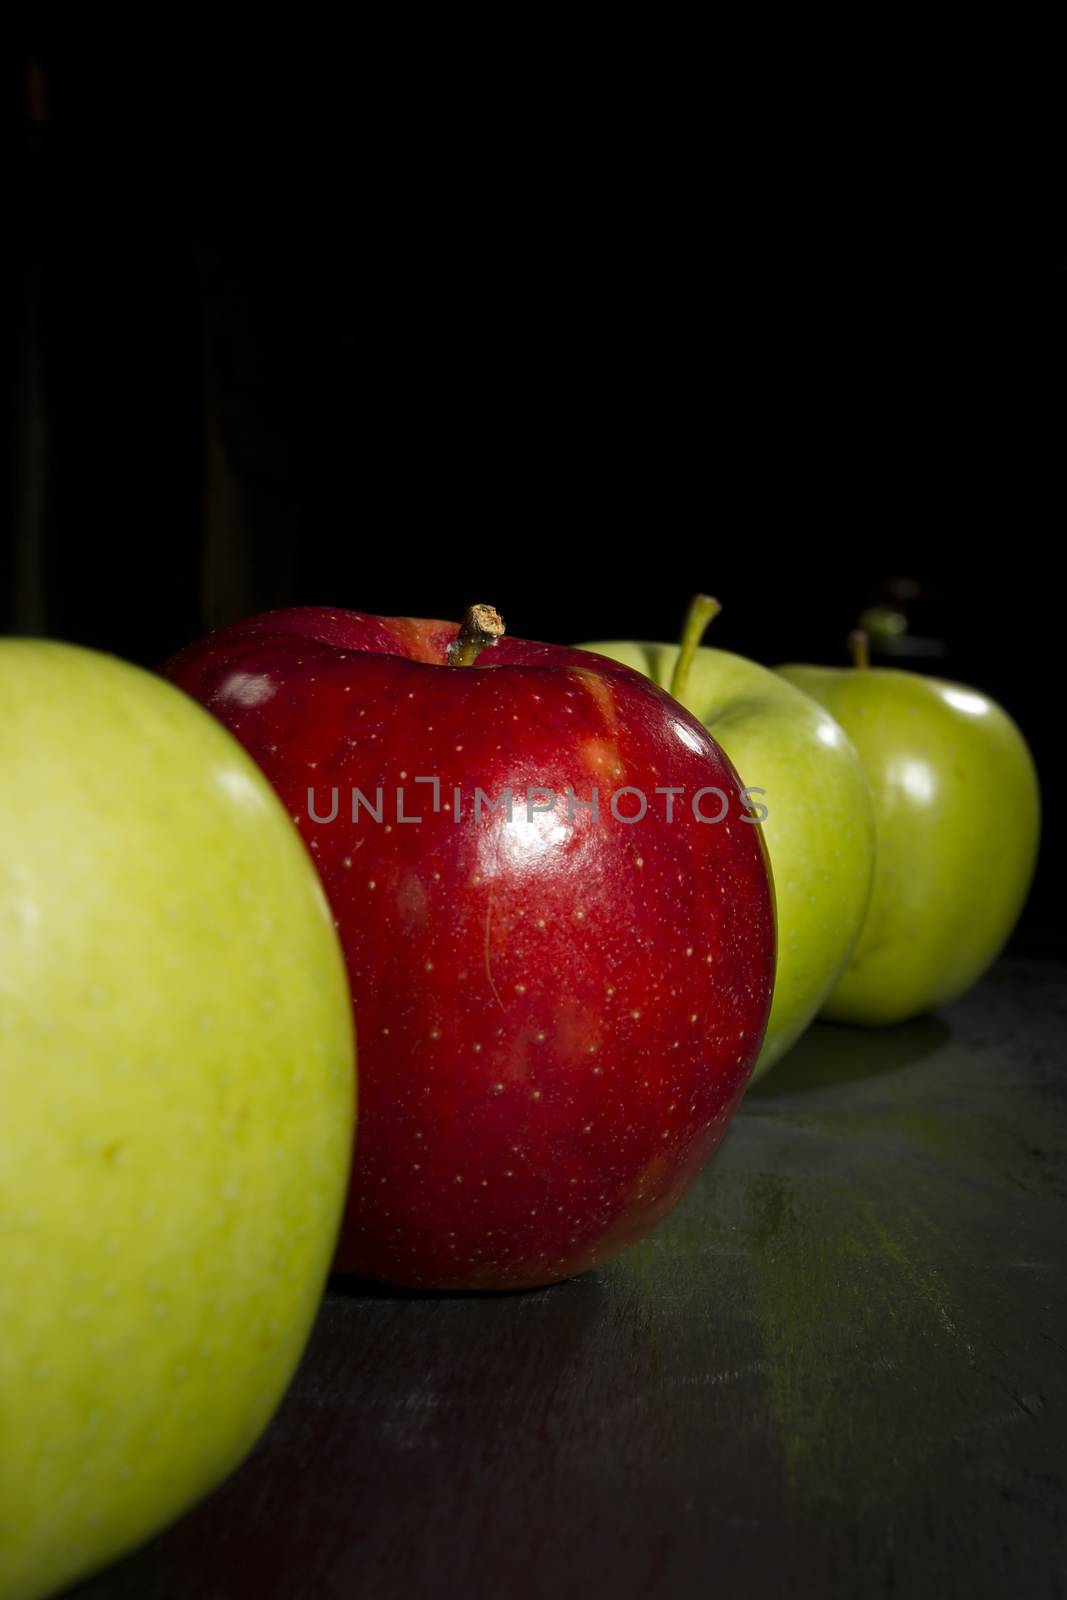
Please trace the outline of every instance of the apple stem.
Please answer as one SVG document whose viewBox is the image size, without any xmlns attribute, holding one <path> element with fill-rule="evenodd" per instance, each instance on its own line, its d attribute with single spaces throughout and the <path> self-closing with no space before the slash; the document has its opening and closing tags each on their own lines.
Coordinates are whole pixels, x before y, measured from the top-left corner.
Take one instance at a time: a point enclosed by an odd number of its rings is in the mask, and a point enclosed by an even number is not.
<svg viewBox="0 0 1067 1600">
<path fill-rule="evenodd" d="M 869 637 L 866 631 L 858 628 L 850 632 L 848 636 L 848 645 L 854 668 L 865 671 L 870 665 L 870 652 Z"/>
<path fill-rule="evenodd" d="M 471 605 L 465 613 L 456 638 L 447 648 L 447 665 L 463 667 L 472 665 L 482 650 L 488 646 L 495 646 L 505 631 L 505 624 L 494 607 L 483 605 Z"/>
<path fill-rule="evenodd" d="M 675 699 L 681 699 L 686 689 L 694 657 L 709 624 L 722 610 L 721 604 L 711 596 L 698 593 L 691 602 L 686 617 L 681 638 L 681 646 L 671 678 L 670 693 Z"/>
</svg>

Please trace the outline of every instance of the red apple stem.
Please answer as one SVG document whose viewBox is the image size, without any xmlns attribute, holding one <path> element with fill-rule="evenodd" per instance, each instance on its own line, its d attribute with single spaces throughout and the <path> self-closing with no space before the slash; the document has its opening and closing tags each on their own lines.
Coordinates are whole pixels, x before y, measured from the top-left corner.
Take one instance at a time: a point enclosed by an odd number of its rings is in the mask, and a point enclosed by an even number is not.
<svg viewBox="0 0 1067 1600">
<path fill-rule="evenodd" d="M 456 638 L 448 647 L 447 664 L 451 666 L 471 666 L 484 648 L 496 645 L 505 631 L 503 620 L 495 608 L 485 605 L 471 605 L 465 613 Z"/>
<path fill-rule="evenodd" d="M 848 645 L 854 669 L 865 670 L 870 667 L 870 646 L 868 633 L 861 629 L 855 629 L 848 634 Z"/>
<path fill-rule="evenodd" d="M 690 603 L 683 628 L 680 651 L 673 670 L 670 692 L 675 699 L 682 699 L 686 689 L 696 651 L 711 621 L 718 615 L 722 608 L 717 600 L 707 594 L 697 594 Z"/>
</svg>

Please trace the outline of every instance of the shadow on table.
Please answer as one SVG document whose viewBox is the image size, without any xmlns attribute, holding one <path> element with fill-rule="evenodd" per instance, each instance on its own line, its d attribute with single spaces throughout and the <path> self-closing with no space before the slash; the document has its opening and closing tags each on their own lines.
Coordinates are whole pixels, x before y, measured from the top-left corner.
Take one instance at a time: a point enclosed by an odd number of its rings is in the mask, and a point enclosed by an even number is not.
<svg viewBox="0 0 1067 1600">
<path fill-rule="evenodd" d="M 332 1273 L 329 1278 L 327 1288 L 330 1293 L 369 1300 L 424 1301 L 434 1302 L 455 1301 L 493 1301 L 521 1299 L 525 1297 L 543 1297 L 563 1293 L 579 1281 L 585 1281 L 587 1274 L 539 1287 L 498 1290 L 463 1290 L 455 1289 L 437 1290 L 408 1288 L 374 1281 L 350 1274 Z"/>
<path fill-rule="evenodd" d="M 940 1051 L 951 1038 L 951 1028 L 937 1017 L 926 1017 L 887 1028 L 873 1029 L 824 1023 L 815 1023 L 787 1055 L 749 1090 L 746 1099 L 758 1100 L 809 1089 L 833 1087 L 903 1070 Z"/>
</svg>

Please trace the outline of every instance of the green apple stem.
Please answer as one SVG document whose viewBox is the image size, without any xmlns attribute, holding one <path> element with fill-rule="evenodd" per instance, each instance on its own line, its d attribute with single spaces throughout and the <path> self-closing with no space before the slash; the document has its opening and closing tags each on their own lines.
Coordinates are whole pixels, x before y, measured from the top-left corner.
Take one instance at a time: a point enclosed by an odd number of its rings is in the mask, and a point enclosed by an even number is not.
<svg viewBox="0 0 1067 1600">
<path fill-rule="evenodd" d="M 681 699 L 686 689 L 695 653 L 711 621 L 718 615 L 722 608 L 717 600 L 706 594 L 697 594 L 691 602 L 686 617 L 681 638 L 681 648 L 674 667 L 669 691 L 675 699 Z"/>
<path fill-rule="evenodd" d="M 465 613 L 457 636 L 447 649 L 447 665 L 463 667 L 472 665 L 482 650 L 488 646 L 495 646 L 505 631 L 505 626 L 498 612 L 493 607 L 484 605 L 471 605 Z"/>
<path fill-rule="evenodd" d="M 870 652 L 869 637 L 866 631 L 861 629 L 851 630 L 848 636 L 848 644 L 854 668 L 865 671 L 870 665 Z"/>
</svg>

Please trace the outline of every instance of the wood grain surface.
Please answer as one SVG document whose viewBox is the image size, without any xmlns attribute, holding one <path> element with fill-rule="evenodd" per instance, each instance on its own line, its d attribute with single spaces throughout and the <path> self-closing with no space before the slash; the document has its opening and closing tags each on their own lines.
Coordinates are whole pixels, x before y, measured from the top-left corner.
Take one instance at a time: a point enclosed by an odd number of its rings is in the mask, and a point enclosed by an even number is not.
<svg viewBox="0 0 1067 1600">
<path fill-rule="evenodd" d="M 1008 962 L 965 1000 L 936 1018 L 877 1033 L 819 1027 L 747 1098 L 712 1164 L 657 1233 L 614 1264 L 548 1290 L 504 1296 L 415 1295 L 334 1279 L 301 1368 L 281 1411 L 250 1460 L 217 1494 L 149 1546 L 76 1590 L 79 1600 L 373 1600 L 735 1596 L 1058 1596 L 1067 1585 L 1067 1251 L 1067 972 L 1055 964 Z"/>
</svg>

